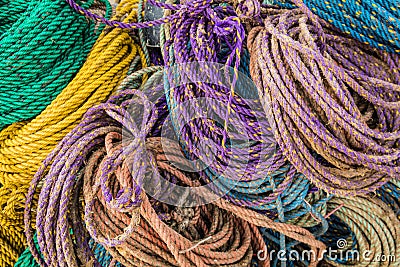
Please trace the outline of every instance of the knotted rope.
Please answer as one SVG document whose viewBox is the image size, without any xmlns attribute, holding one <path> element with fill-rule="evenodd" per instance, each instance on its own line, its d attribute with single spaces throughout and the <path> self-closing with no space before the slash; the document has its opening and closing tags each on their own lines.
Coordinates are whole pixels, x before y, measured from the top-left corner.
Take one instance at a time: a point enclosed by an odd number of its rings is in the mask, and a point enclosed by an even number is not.
<svg viewBox="0 0 400 267">
<path fill-rule="evenodd" d="M 17 258 L 24 246 L 23 221 L 23 209 L 29 184 L 41 163 L 62 138 L 76 126 L 86 111 L 95 104 L 105 101 L 125 77 L 130 66 L 133 70 L 138 67 L 139 60 L 145 66 L 144 56 L 140 48 L 126 30 L 116 29 L 107 29 L 99 38 L 80 71 L 68 85 L 44 111 L 31 121 L 21 122 L 13 124 L 4 129 L 0 133 L 0 185 L 0 202 L 2 209 L 0 216 L 0 223 L 2 234 L 2 240 L 8 243 L 0 244 L 0 248 L 4 251 L 3 255 L 4 261 L 11 265 Z M 138 2 L 122 1 L 117 8 L 116 18 L 120 19 L 124 17 L 124 21 L 134 21 L 137 15 L 136 10 Z"/>
<path fill-rule="evenodd" d="M 368 47 L 352 39 L 340 35 L 329 25 L 312 14 L 306 14 L 300 9 L 287 10 L 267 9 L 263 27 L 254 28 L 247 39 L 251 55 L 251 75 L 257 86 L 264 105 L 272 108 L 267 110 L 275 129 L 275 137 L 281 149 L 292 164 L 318 187 L 330 193 L 342 195 L 366 194 L 377 189 L 392 177 L 399 175 L 400 167 L 397 160 L 400 154 L 399 145 L 399 124 L 400 77 L 398 71 L 400 65 L 399 56 Z"/>
<path fill-rule="evenodd" d="M 9 9 L 7 4 L 0 4 L 0 6 L 8 9 L 4 12 L 8 18 L 1 21 L 0 34 L 0 64 L 3 66 L 0 71 L 0 129 L 12 123 L 32 118 L 41 112 L 60 92 L 71 80 L 85 61 L 86 57 L 104 26 L 102 24 L 97 30 L 94 23 L 73 12 L 69 6 L 63 1 L 47 1 L 30 0 L 20 6 Z M 107 1 L 101 1 L 106 7 L 105 17 L 109 17 L 111 8 Z M 92 6 L 98 8 L 92 0 L 82 4 L 87 8 Z"/>
</svg>

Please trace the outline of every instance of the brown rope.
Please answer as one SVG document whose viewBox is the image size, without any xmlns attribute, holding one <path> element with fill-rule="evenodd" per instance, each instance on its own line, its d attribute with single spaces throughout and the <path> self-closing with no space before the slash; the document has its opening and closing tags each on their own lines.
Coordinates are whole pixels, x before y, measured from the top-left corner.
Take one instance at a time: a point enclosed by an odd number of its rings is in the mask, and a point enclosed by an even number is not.
<svg viewBox="0 0 400 267">
<path fill-rule="evenodd" d="M 85 202 L 89 203 L 94 199 L 94 209 L 90 221 L 94 223 L 98 236 L 96 241 L 100 241 L 113 237 L 117 232 L 122 234 L 115 239 L 124 239 L 123 244 L 113 247 L 107 247 L 113 257 L 126 266 L 249 266 L 254 254 L 265 247 L 264 242 L 256 226 L 251 224 L 239 217 L 233 215 L 215 205 L 211 204 L 193 208 L 185 208 L 173 207 L 160 203 L 144 194 L 141 195 L 142 201 L 141 207 L 129 213 L 117 213 L 108 207 L 99 189 L 99 179 L 102 166 L 106 157 L 122 148 L 122 137 L 120 133 L 110 132 L 106 138 L 106 145 L 92 154 L 88 161 L 84 177 L 84 192 Z M 187 176 L 166 162 L 166 158 L 160 151 L 160 140 L 152 137 L 146 145 L 155 155 L 159 170 L 174 176 L 180 181 L 186 182 L 190 181 Z M 128 184 L 132 180 L 127 166 L 123 165 L 115 174 L 114 185 L 109 185 L 116 193 L 124 184 Z M 123 235 L 132 223 L 132 221 L 136 222 L 132 234 L 127 237 Z M 160 219 L 160 212 L 155 211 L 156 206 L 168 215 L 169 219 Z M 269 266 L 269 261 L 259 262 L 259 266 Z M 189 219 L 185 221 L 185 215 L 190 214 Z"/>
</svg>

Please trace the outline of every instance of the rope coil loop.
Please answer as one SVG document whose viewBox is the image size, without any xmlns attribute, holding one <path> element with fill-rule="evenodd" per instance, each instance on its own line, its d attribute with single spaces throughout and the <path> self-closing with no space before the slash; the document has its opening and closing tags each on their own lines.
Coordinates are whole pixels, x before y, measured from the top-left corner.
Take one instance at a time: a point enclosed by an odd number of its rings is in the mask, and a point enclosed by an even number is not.
<svg viewBox="0 0 400 267">
<path fill-rule="evenodd" d="M 367 197 L 350 197 L 346 198 L 334 196 L 328 203 L 328 211 L 341 206 L 334 214 L 330 223 L 332 230 L 328 230 L 325 236 L 322 237 L 322 241 L 334 243 L 329 246 L 337 251 L 342 250 L 336 255 L 332 255 L 331 260 L 327 255 L 325 260 L 332 266 L 396 266 L 400 251 L 398 241 L 400 237 L 400 223 L 394 212 L 385 203 L 378 199 Z M 350 253 L 347 251 L 358 251 L 359 255 Z M 345 226 L 340 229 L 340 225 Z M 343 231 L 347 227 L 348 231 Z"/>
<path fill-rule="evenodd" d="M 308 12 L 312 12 L 331 24 L 343 32 L 366 44 L 379 49 L 385 50 L 389 52 L 400 53 L 400 3 L 396 1 L 372 0 L 368 1 L 356 0 L 349 1 L 333 0 L 328 1 L 310 0 L 303 0 L 281 1 L 275 0 L 274 3 L 283 7 L 293 7 L 293 5 L 300 7 Z"/>
<path fill-rule="evenodd" d="M 3 67 L 0 71 L 1 82 L 0 99 L 0 131 L 7 125 L 32 118 L 41 112 L 60 92 L 71 80 L 86 60 L 86 57 L 104 26 L 96 27 L 95 23 L 88 21 L 72 11 L 64 1 L 45 1 L 31 0 L 21 5 L 26 8 L 23 12 L 17 8 L 7 11 L 11 21 L 5 21 L 0 33 L 0 61 Z M 111 8 L 107 1 L 100 1 L 105 7 L 105 16 L 109 17 L 111 13 Z M 86 8 L 93 6 L 94 0 L 83 3 Z"/>
<path fill-rule="evenodd" d="M 31 201 L 36 187 L 40 180 L 45 179 L 40 195 L 36 222 L 39 245 L 44 259 L 43 266 L 51 265 L 56 262 L 67 262 L 72 266 L 77 266 L 77 257 L 84 263 L 92 259 L 84 237 L 79 205 L 80 185 L 83 179 L 85 206 L 85 224 L 95 241 L 101 241 L 114 258 L 125 266 L 143 265 L 148 266 L 212 266 L 219 265 L 240 266 L 250 264 L 254 250 L 263 248 L 263 241 L 256 228 L 248 223 L 231 215 L 215 206 L 208 205 L 187 210 L 164 205 L 133 189 L 137 193 L 126 198 L 121 193 L 121 189 L 128 185 L 140 184 L 142 177 L 131 177 L 135 174 L 125 167 L 137 160 L 130 163 L 128 159 L 143 157 L 142 153 L 134 148 L 145 135 L 152 135 L 153 131 L 148 131 L 154 123 L 147 123 L 162 118 L 167 109 L 165 98 L 161 98 L 155 105 L 155 109 L 145 111 L 141 125 L 145 128 L 136 128 L 136 124 L 129 120 L 125 110 L 132 102 L 132 98 L 135 94 L 143 96 L 139 91 L 126 90 L 113 97 L 107 102 L 89 110 L 80 124 L 69 134 L 64 139 L 48 157 L 35 177 L 28 195 L 26 207 L 26 231 L 30 233 Z M 159 152 L 155 153 L 160 148 L 160 140 L 148 137 L 146 147 L 155 154 L 155 160 L 145 161 L 157 163 L 158 168 L 157 172 L 169 179 L 188 181 L 184 174 L 168 164 Z M 138 209 L 130 210 L 118 210 L 107 204 L 110 200 L 109 193 L 119 196 L 120 200 L 129 198 L 139 205 Z M 127 144 L 122 137 L 122 129 L 134 129 L 132 138 Z M 77 242 L 72 242 L 69 230 L 71 226 Z M 68 209 L 75 210 L 70 219 L 66 217 Z M 140 169 L 136 167 L 136 175 L 145 175 Z M 35 249 L 29 241 L 31 250 L 38 260 Z M 132 219 L 136 224 L 128 231 L 123 231 L 130 227 Z M 110 237 L 122 230 L 123 234 L 114 238 Z M 73 251 L 81 251 L 81 255 L 70 254 Z M 140 220 L 134 218 L 139 211 Z M 131 81 L 125 81 L 124 85 L 130 85 Z M 112 178 L 105 182 L 104 177 Z M 73 248 L 79 244 L 81 249 Z M 157 86 L 160 92 L 163 86 Z M 54 244 L 52 240 L 61 240 Z M 144 106 L 151 107 L 143 101 Z M 117 99 L 126 99 L 121 102 Z"/>
<path fill-rule="evenodd" d="M 0 216 L 0 224 L 6 233 L 4 238 L 12 240 L 9 244 L 15 249 L 13 253 L 13 262 L 15 262 L 25 246 L 25 238 L 23 232 L 23 209 L 29 184 L 41 163 L 62 138 L 76 126 L 86 111 L 95 104 L 105 101 L 125 77 L 129 68 L 136 69 L 140 60 L 145 67 L 146 65 L 143 54 L 140 48 L 126 30 L 118 29 L 111 29 L 102 33 L 94 46 L 85 63 L 74 78 L 60 93 L 51 104 L 32 120 L 13 124 L 0 131 L 0 182 L 2 186 L 0 190 L 0 200 L 3 212 Z M 125 16 L 124 21 L 134 21 L 137 15 L 136 10 L 138 3 L 130 1 L 122 1 L 120 7 L 118 5 L 116 19 Z"/>
<path fill-rule="evenodd" d="M 257 86 L 264 104 L 273 107 L 268 110 L 276 130 L 275 137 L 284 154 L 294 166 L 317 186 L 330 193 L 348 195 L 364 194 L 376 190 L 392 177 L 398 176 L 400 169 L 397 160 L 399 156 L 399 128 L 400 78 L 398 71 L 400 64 L 399 56 L 375 49 L 371 49 L 356 41 L 339 35 L 336 30 L 320 19 L 311 22 L 308 16 L 299 9 L 288 10 L 266 9 L 265 27 L 257 27 L 249 34 L 248 43 L 251 53 L 250 73 Z M 325 37 L 325 49 L 321 50 L 319 30 L 322 26 Z M 316 22 L 321 26 L 317 27 Z"/>
<path fill-rule="evenodd" d="M 80 123 L 71 132 L 67 134 L 53 151 L 47 157 L 34 177 L 27 195 L 25 209 L 25 225 L 28 244 L 37 262 L 42 266 L 52 265 L 58 262 L 66 262 L 72 266 L 79 266 L 79 262 L 85 262 L 94 261 L 95 266 L 98 266 L 95 260 L 87 238 L 88 234 L 81 220 L 81 211 L 79 194 L 82 188 L 82 179 L 74 179 L 83 175 L 82 168 L 88 155 L 96 145 L 99 145 L 108 131 L 120 132 L 121 128 L 117 122 L 106 114 L 107 107 L 114 105 L 115 97 L 111 97 L 108 102 L 88 110 Z M 36 224 L 38 241 L 43 258 L 39 254 L 33 242 L 33 232 L 31 228 L 33 208 L 33 198 L 38 187 L 41 187 L 37 207 Z M 143 75 L 154 72 L 158 68 L 150 67 L 128 76 L 131 81 L 139 81 L 143 79 Z M 49 166 L 53 166 L 53 170 L 49 171 Z M 69 228 L 74 233 L 72 238 Z M 68 219 L 66 213 L 69 208 Z M 66 157 L 63 162 L 62 156 Z M 106 190 L 104 194 L 108 197 Z M 44 179 L 43 186 L 41 180 Z"/>
</svg>

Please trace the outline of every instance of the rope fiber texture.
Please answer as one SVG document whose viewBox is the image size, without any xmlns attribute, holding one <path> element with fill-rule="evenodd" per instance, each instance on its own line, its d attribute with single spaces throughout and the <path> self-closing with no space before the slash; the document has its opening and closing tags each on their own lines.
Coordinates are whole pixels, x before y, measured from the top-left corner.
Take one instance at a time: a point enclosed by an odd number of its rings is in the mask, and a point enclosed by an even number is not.
<svg viewBox="0 0 400 267">
<path fill-rule="evenodd" d="M 398 266 L 398 259 L 400 256 L 400 248 L 399 244 L 400 236 L 400 222 L 395 213 L 391 210 L 389 206 L 379 199 L 367 196 L 351 197 L 344 197 L 334 196 L 328 203 L 328 212 L 340 206 L 332 218 L 328 232 L 320 239 L 328 244 L 330 237 L 333 238 L 334 250 L 342 249 L 342 253 L 337 254 L 345 256 L 337 256 L 335 261 L 326 257 L 326 261 L 331 266 Z M 340 238 L 346 240 L 348 245 L 343 248 L 337 248 L 337 240 Z M 361 254 L 357 259 L 356 255 L 352 257 L 350 253 L 345 252 L 349 250 L 356 250 Z M 337 226 L 343 224 L 349 228 L 350 234 L 346 235 L 346 231 L 343 231 Z M 384 256 L 388 259 L 392 256 L 392 260 L 379 260 L 380 256 Z M 361 255 L 367 251 L 371 252 L 366 256 Z M 336 221 L 332 220 L 336 217 Z"/>
<path fill-rule="evenodd" d="M 275 138 L 289 161 L 319 188 L 336 195 L 348 195 L 365 194 L 377 189 L 390 179 L 399 175 L 400 135 L 400 93 L 399 56 L 365 46 L 357 41 L 341 35 L 325 22 L 304 9 L 280 10 L 271 8 L 265 11 L 264 26 L 254 27 L 248 37 L 248 45 L 251 56 L 250 68 L 252 77 L 257 86 L 264 105 L 269 106 L 268 115 L 272 120 Z"/>
<path fill-rule="evenodd" d="M 142 193 L 138 186 L 143 178 L 139 176 L 144 174 L 142 166 L 144 158 L 143 143 L 137 141 L 149 134 L 158 116 L 167 111 L 165 100 L 159 102 L 158 112 L 145 113 L 141 127 L 135 131 L 131 123 L 136 123 L 122 108 L 133 102 L 132 97 L 137 96 L 146 109 L 146 101 L 140 91 L 123 91 L 106 103 L 90 109 L 82 121 L 53 151 L 45 161 L 43 166 L 36 175 L 29 193 L 25 211 L 28 241 L 35 257 L 44 266 L 51 265 L 57 262 L 68 262 L 69 266 L 79 266 L 77 259 L 84 263 L 91 260 L 87 245 L 82 234 L 83 226 L 80 221 L 79 194 L 80 190 L 79 181 L 83 182 L 83 194 L 85 201 L 84 215 L 86 228 L 94 240 L 104 245 L 114 258 L 126 266 L 210 266 L 233 263 L 237 266 L 249 265 L 253 254 L 253 247 L 260 243 L 256 248 L 260 249 L 263 241 L 256 228 L 245 221 L 234 217 L 214 206 L 210 205 L 194 209 L 192 217 L 193 222 L 188 229 L 178 227 L 181 233 L 162 221 L 153 206 L 158 204 Z M 30 227 L 31 202 L 36 185 L 44 177 L 44 184 L 40 194 L 36 224 L 39 244 L 44 260 L 40 259 L 33 245 Z M 133 140 L 127 144 L 128 153 L 138 153 L 128 158 L 121 142 L 121 123 L 131 131 Z M 211 239 L 190 250 L 199 240 L 203 240 L 204 235 L 210 235 Z M 180 173 L 167 165 L 165 172 L 174 176 Z M 142 70 L 141 75 L 135 73 L 127 77 L 135 81 L 147 72 Z M 75 179 L 86 161 L 86 167 L 82 172 L 83 178 Z M 75 234 L 76 243 L 72 241 L 69 231 L 70 226 Z M 125 97 L 129 98 L 119 106 L 114 102 Z M 64 216 L 69 207 L 71 208 L 70 219 Z M 125 162 L 138 156 L 139 162 Z M 126 169 L 129 164 L 135 164 L 130 172 Z M 179 218 L 170 218 L 180 224 Z M 84 246 L 78 250 L 73 247 Z M 75 256 L 74 251 L 81 252 Z M 146 117 L 152 114 L 156 117 Z"/>
<path fill-rule="evenodd" d="M 314 13 L 326 21 L 330 23 L 343 32 L 352 36 L 365 44 L 391 52 L 400 53 L 400 2 L 396 0 L 345 0 L 347 1 L 339 0 L 320 1 L 318 0 L 293 0 L 292 2 L 296 5 L 303 3 Z M 274 3 L 284 7 L 293 7 L 290 1 L 285 1 L 275 0 Z"/>
<path fill-rule="evenodd" d="M 54 101 L 33 120 L 12 124 L 0 132 L 0 185 L 0 202 L 2 209 L 0 216 L 1 240 L 0 248 L 3 252 L 2 264 L 11 264 L 16 261 L 24 246 L 23 221 L 23 211 L 26 194 L 33 176 L 45 158 L 64 136 L 76 126 L 86 111 L 92 106 L 105 101 L 126 76 L 129 68 L 136 68 L 141 60 L 145 66 L 144 55 L 140 48 L 128 31 L 120 29 L 106 29 L 101 35 L 95 44 L 84 65 L 74 78 L 61 92 Z M 138 1 L 122 1 L 117 10 L 116 18 L 120 19 L 124 17 L 124 21 L 136 21 Z"/>
<path fill-rule="evenodd" d="M 71 80 L 83 64 L 89 52 L 104 26 L 100 25 L 98 29 L 94 23 L 77 14 L 63 1 L 31 0 L 24 3 L 20 6 L 13 5 L 9 10 L 8 2 L 0 2 L 0 8 L 8 9 L 4 12 L 8 19 L 0 21 L 0 45 L 0 64 L 3 66 L 0 71 L 0 129 L 12 123 L 32 118 L 41 112 L 60 92 Z M 111 8 L 105 0 L 107 7 L 106 18 L 110 15 Z M 88 8 L 93 6 L 93 0 L 83 3 Z"/>
</svg>

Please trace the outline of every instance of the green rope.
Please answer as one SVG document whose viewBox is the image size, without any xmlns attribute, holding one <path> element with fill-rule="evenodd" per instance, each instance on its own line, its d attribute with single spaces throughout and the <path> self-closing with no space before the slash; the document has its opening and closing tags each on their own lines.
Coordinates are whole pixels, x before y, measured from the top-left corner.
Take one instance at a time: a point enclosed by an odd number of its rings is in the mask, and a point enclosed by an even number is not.
<svg viewBox="0 0 400 267">
<path fill-rule="evenodd" d="M 30 0 L 22 0 L 8 1 L 0 0 L 0 33 L 1 35 L 9 29 L 13 23 L 15 23 L 21 15 L 27 8 L 30 2 Z"/>
<path fill-rule="evenodd" d="M 15 263 L 14 267 L 38 267 L 40 266 L 36 261 L 30 251 L 28 247 L 19 257 L 17 262 Z M 36 246 L 38 250 L 40 249 L 38 243 L 36 235 L 35 234 L 34 240 L 35 246 Z"/>
<path fill-rule="evenodd" d="M 98 263 L 102 266 L 109 266 L 112 259 L 112 258 L 108 251 L 102 246 L 91 241 L 91 246 L 93 250 L 95 257 Z M 25 250 L 19 257 L 17 262 L 15 263 L 14 267 L 40 267 L 40 266 L 36 261 L 28 246 Z M 40 251 L 40 248 L 38 243 L 36 233 L 33 240 L 38 251 Z M 118 267 L 121 264 L 117 264 Z"/>
<path fill-rule="evenodd" d="M 102 29 L 96 29 L 96 25 L 79 14 L 75 13 L 64 0 L 37 0 L 25 1 L 18 0 L 14 2 L 0 2 L 0 59 L 0 129 L 9 124 L 31 118 L 40 113 L 59 93 L 69 82 L 83 64 L 87 55 Z M 111 5 L 104 0 L 106 7 L 106 17 L 111 16 Z M 83 4 L 87 9 L 93 4 L 94 0 L 91 0 Z"/>
</svg>

